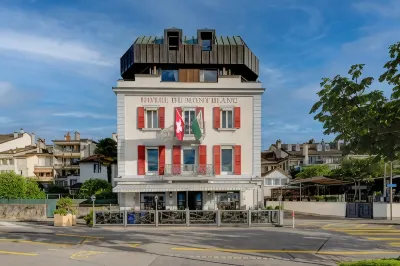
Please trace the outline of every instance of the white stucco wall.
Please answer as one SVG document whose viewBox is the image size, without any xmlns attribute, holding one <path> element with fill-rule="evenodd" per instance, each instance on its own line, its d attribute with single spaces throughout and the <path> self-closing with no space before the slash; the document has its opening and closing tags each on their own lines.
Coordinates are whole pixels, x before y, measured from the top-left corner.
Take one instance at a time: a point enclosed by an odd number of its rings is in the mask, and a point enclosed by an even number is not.
<svg viewBox="0 0 400 266">
<path fill-rule="evenodd" d="M 344 217 L 346 216 L 346 202 L 299 202 L 283 201 L 284 209 L 289 211 L 293 211 L 301 213 L 310 214 Z M 280 202 L 278 201 L 268 201 L 266 206 L 273 206 L 271 207 L 279 206 Z"/>
<path fill-rule="evenodd" d="M 374 219 L 390 219 L 390 204 L 386 203 L 374 202 L 373 205 L 373 215 Z M 397 220 L 400 219 L 400 203 L 393 203 L 392 206 L 392 218 Z"/>
<path fill-rule="evenodd" d="M 32 138 L 30 134 L 26 133 L 25 132 L 22 136 L 0 144 L 0 152 L 12 149 L 21 148 L 23 148 L 27 146 L 32 145 Z"/>
<path fill-rule="evenodd" d="M 94 163 L 92 162 L 82 162 L 78 165 L 80 166 L 80 171 L 79 182 L 83 183 L 88 180 L 92 178 L 93 179 L 102 179 L 108 181 L 107 172 L 107 167 L 103 165 L 101 167 L 101 172 L 99 173 L 94 173 L 93 168 Z"/>
</svg>

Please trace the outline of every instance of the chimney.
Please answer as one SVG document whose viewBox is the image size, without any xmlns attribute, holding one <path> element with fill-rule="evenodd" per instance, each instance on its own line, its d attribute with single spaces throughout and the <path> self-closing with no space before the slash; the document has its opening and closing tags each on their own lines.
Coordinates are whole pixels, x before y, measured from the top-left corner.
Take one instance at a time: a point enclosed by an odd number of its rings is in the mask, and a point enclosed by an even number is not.
<svg viewBox="0 0 400 266">
<path fill-rule="evenodd" d="M 309 159 L 309 154 L 308 156 L 309 149 L 309 145 L 308 143 L 304 143 L 303 145 L 303 149 L 302 153 L 304 157 L 303 162 L 303 164 L 308 165 Z"/>
<path fill-rule="evenodd" d="M 292 144 L 288 144 L 287 147 L 287 151 L 292 151 Z"/>
<path fill-rule="evenodd" d="M 25 133 L 22 127 L 20 130 L 20 134 L 24 134 Z"/>
<path fill-rule="evenodd" d="M 77 130 L 75 133 L 75 140 L 80 140 L 80 134 Z"/>
<path fill-rule="evenodd" d="M 36 142 L 36 137 L 34 133 L 31 133 L 31 145 L 34 146 L 35 146 Z"/>
<path fill-rule="evenodd" d="M 64 137 L 66 141 L 70 141 L 71 140 L 70 137 L 70 132 L 68 132 Z"/>
<path fill-rule="evenodd" d="M 18 132 L 14 132 L 14 138 L 18 138 Z"/>
<path fill-rule="evenodd" d="M 297 143 L 295 146 L 296 151 L 300 151 L 300 144 Z"/>
<path fill-rule="evenodd" d="M 322 138 L 321 144 L 323 152 L 324 151 L 326 150 L 325 143 L 323 139 Z"/>
<path fill-rule="evenodd" d="M 341 151 L 340 150 L 341 147 L 340 146 L 340 141 L 337 141 L 337 150 Z"/>
<path fill-rule="evenodd" d="M 280 150 L 282 148 L 281 145 L 281 141 L 279 138 L 276 142 L 276 148 Z"/>
</svg>

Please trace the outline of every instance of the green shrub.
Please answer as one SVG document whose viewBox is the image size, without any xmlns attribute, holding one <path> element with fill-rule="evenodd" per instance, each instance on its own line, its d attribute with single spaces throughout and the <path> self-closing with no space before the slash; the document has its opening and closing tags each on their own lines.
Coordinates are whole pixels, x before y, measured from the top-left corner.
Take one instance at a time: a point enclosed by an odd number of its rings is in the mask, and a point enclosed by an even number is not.
<svg viewBox="0 0 400 266">
<path fill-rule="evenodd" d="M 68 213 L 69 212 L 65 209 L 61 208 L 57 209 L 54 211 L 54 214 L 58 214 L 62 216 L 66 216 Z"/>
<path fill-rule="evenodd" d="M 400 259 L 380 259 L 376 260 L 369 260 L 353 262 L 345 262 L 339 263 L 339 266 L 400 266 Z"/>
<path fill-rule="evenodd" d="M 264 209 L 269 210 L 273 210 L 273 207 L 272 206 L 268 206 Z"/>
<path fill-rule="evenodd" d="M 314 196 L 314 199 L 317 201 L 323 201 L 324 200 L 324 196 Z"/>
<path fill-rule="evenodd" d="M 275 206 L 275 210 L 281 210 L 281 206 L 277 205 L 279 206 Z"/>
<path fill-rule="evenodd" d="M 31 178 L 27 178 L 17 174 L 14 171 L 9 173 L 0 173 L 0 198 L 9 199 L 45 199 L 46 195 L 40 188 L 37 182 Z"/>
<path fill-rule="evenodd" d="M 74 215 L 76 214 L 76 212 L 74 208 L 72 207 L 73 203 L 72 199 L 68 197 L 66 197 L 58 200 L 56 205 L 57 207 L 57 208 L 54 212 L 54 214 L 59 214 L 64 216 L 70 213 Z"/>
<path fill-rule="evenodd" d="M 93 225 L 93 210 L 91 210 L 87 215 L 82 218 L 85 220 L 87 226 L 92 227 Z"/>
</svg>

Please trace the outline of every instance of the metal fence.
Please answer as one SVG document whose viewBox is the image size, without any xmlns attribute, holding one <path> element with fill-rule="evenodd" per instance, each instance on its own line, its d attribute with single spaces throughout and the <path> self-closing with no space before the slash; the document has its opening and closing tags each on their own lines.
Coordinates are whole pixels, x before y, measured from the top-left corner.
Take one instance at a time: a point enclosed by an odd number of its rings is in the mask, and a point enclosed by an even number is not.
<svg viewBox="0 0 400 266">
<path fill-rule="evenodd" d="M 94 214 L 93 225 L 110 226 L 116 225 L 125 226 L 166 226 L 192 226 L 206 225 L 223 226 L 261 226 L 272 225 L 283 226 L 283 211 L 279 210 L 223 210 L 207 211 L 187 210 L 177 210 L 173 211 L 169 210 L 150 211 L 146 210 L 128 211 L 95 211 Z"/>
</svg>

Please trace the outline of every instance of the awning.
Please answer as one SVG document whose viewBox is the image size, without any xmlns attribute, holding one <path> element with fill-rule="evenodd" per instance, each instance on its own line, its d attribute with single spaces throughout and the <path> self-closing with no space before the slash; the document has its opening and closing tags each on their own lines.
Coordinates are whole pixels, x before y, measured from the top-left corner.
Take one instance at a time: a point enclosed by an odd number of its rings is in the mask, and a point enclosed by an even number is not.
<svg viewBox="0 0 400 266">
<path fill-rule="evenodd" d="M 120 192 L 156 192 L 187 191 L 236 191 L 240 190 L 241 191 L 249 189 L 256 189 L 258 186 L 254 184 L 218 184 L 212 183 L 214 184 L 163 184 L 145 185 L 141 184 L 133 185 L 129 184 L 126 185 L 120 184 L 113 188 L 113 192 L 117 193 Z"/>
<path fill-rule="evenodd" d="M 309 183 L 321 185 L 342 185 L 351 183 L 351 182 L 334 179 L 330 178 L 322 177 L 311 177 L 313 178 L 297 179 L 290 181 L 290 185 L 297 184 L 302 184 Z"/>
</svg>

